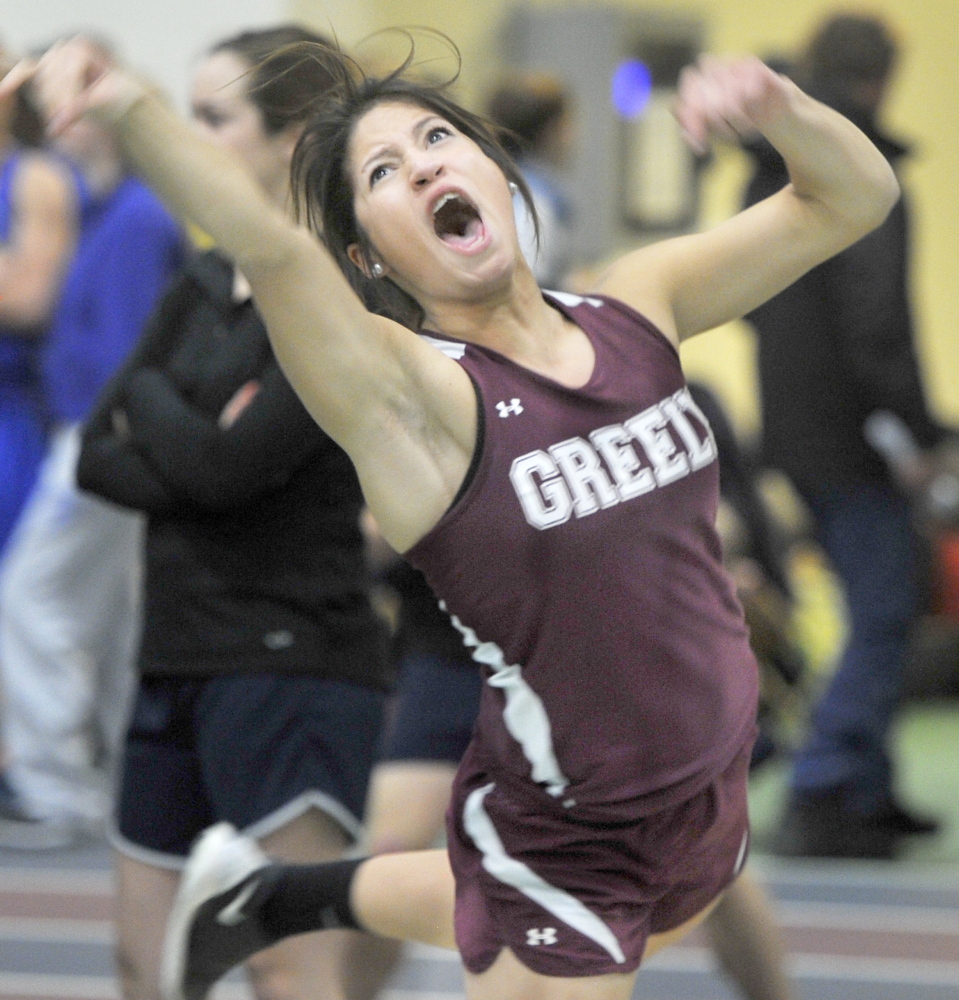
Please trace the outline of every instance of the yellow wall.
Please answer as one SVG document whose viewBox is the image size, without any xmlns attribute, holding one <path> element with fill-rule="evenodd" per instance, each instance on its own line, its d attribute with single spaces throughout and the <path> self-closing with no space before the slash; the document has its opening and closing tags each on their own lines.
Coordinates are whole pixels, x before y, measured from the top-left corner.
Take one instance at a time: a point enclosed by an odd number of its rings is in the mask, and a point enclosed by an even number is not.
<svg viewBox="0 0 959 1000">
<path fill-rule="evenodd" d="M 884 117 L 889 129 L 915 143 L 917 155 L 902 177 L 911 195 L 914 243 L 914 298 L 920 354 L 932 405 L 944 420 L 959 423 L 959 296 L 954 292 L 959 281 L 959 85 L 952 76 L 959 30 L 959 5 L 952 0 L 883 0 L 846 7 L 814 0 L 772 3 L 767 0 L 719 0 L 701 5 L 710 15 L 711 46 L 720 51 L 752 51 L 760 54 L 791 49 L 824 15 L 839 9 L 873 10 L 885 16 L 901 38 L 902 60 Z M 724 330 L 719 337 L 730 358 L 717 359 L 713 334 L 690 346 L 686 364 L 689 371 L 705 365 L 707 353 L 711 364 L 722 361 L 721 386 L 742 422 L 753 423 L 752 391 L 743 387 L 750 374 L 751 346 L 748 333 Z M 712 218 L 722 217 L 733 205 L 742 181 L 741 164 L 727 155 L 712 174 L 706 208 Z"/>
<path fill-rule="evenodd" d="M 954 292 L 959 276 L 959 85 L 954 70 L 959 33 L 959 4 L 954 0 L 873 0 L 867 4 L 838 5 L 817 0 L 701 0 L 697 3 L 660 0 L 651 4 L 618 0 L 624 6 L 674 10 L 702 16 L 708 27 L 708 47 L 716 52 L 792 52 L 824 14 L 842 9 L 871 10 L 884 15 L 902 39 L 903 59 L 885 118 L 890 130 L 915 142 L 918 155 L 904 176 L 911 192 L 915 242 L 914 285 L 920 353 L 933 405 L 942 418 L 959 424 L 959 297 Z M 350 45 L 370 31 L 393 25 L 426 25 L 443 30 L 455 40 L 463 53 L 462 97 L 476 100 L 496 73 L 495 27 L 509 0 L 290 0 L 292 14 L 323 28 L 335 27 L 343 43 Z M 719 390 L 743 431 L 753 430 L 756 420 L 751 337 L 742 325 L 734 325 L 690 343 L 684 354 L 688 372 L 709 380 Z M 737 153 L 720 154 L 705 181 L 704 222 L 716 221 L 735 209 L 745 169 Z"/>
</svg>

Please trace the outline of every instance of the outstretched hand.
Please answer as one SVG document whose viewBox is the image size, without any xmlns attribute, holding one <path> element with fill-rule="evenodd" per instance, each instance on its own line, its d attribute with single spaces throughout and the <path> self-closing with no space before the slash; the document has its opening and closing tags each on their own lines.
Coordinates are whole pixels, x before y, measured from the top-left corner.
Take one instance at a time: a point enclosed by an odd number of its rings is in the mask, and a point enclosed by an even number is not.
<svg viewBox="0 0 959 1000">
<path fill-rule="evenodd" d="M 680 79 L 675 114 L 687 142 L 698 153 L 706 153 L 712 139 L 719 138 L 737 143 L 763 132 L 788 106 L 789 96 L 794 86 L 787 78 L 775 72 L 757 58 L 749 57 L 732 60 L 705 56 L 683 70 Z"/>
<path fill-rule="evenodd" d="M 145 93 L 145 88 L 134 78 L 112 65 L 102 49 L 88 39 L 80 36 L 55 44 L 37 60 L 21 60 L 0 81 L 0 99 L 14 92 L 28 80 L 33 81 L 34 91 L 47 123 L 48 133 L 56 136 L 78 119 L 89 114 L 107 122 L 116 120 Z"/>
</svg>

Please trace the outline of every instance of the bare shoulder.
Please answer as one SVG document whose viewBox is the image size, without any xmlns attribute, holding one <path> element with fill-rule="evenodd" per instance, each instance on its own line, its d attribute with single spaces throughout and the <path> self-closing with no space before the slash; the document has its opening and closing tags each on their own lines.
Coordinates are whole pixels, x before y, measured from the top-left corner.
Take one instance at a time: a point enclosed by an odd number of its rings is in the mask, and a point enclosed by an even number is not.
<svg viewBox="0 0 959 1000">
<path fill-rule="evenodd" d="M 678 345 L 679 338 L 671 300 L 672 275 L 670 265 L 672 260 L 681 249 L 675 245 L 676 241 L 671 239 L 653 243 L 629 252 L 612 262 L 600 277 L 593 291 L 622 300 L 656 325 L 671 342 Z"/>
<path fill-rule="evenodd" d="M 368 504 L 388 543 L 399 552 L 406 551 L 437 522 L 454 498 L 469 466 L 476 440 L 476 401 L 471 382 L 462 366 L 412 330 L 388 318 L 370 313 L 313 235 L 278 218 L 266 222 L 266 246 L 247 255 L 241 267 L 250 282 L 278 361 L 312 418 L 351 456 Z"/>
<path fill-rule="evenodd" d="M 678 342 L 742 316 L 799 278 L 805 271 L 842 247 L 831 245 L 810 216 L 816 213 L 788 186 L 776 194 L 706 230 L 670 238 L 625 255 L 610 268 L 607 294 L 616 294 L 647 315 Z"/>
</svg>

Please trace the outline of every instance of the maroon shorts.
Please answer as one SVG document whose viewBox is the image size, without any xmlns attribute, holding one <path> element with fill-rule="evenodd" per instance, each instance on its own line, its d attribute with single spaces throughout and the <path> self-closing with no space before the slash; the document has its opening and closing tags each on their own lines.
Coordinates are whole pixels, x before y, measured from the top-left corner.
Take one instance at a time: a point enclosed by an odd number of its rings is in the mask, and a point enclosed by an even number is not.
<svg viewBox="0 0 959 1000">
<path fill-rule="evenodd" d="M 473 974 L 483 973 L 507 946 L 527 968 L 547 976 L 572 977 L 631 972 L 638 967 L 649 935 L 676 928 L 703 910 L 735 878 L 744 863 L 748 839 L 747 782 L 751 746 L 744 746 L 721 776 L 688 801 L 624 824 L 588 824 L 536 807 L 535 803 L 512 801 L 493 783 L 478 776 L 458 781 L 448 819 L 449 854 L 456 882 L 455 938 L 465 966 Z"/>
</svg>

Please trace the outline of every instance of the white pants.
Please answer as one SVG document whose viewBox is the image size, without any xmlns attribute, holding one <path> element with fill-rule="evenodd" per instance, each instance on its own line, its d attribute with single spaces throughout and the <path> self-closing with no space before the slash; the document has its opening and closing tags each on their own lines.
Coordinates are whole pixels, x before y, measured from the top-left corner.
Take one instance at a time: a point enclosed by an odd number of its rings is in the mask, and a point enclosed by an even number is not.
<svg viewBox="0 0 959 1000">
<path fill-rule="evenodd" d="M 77 489 L 75 475 L 80 445 L 80 427 L 67 426 L 56 433 L 34 489 L 12 537 L 0 573 L 0 676 L 3 686 L 3 731 L 7 776 L 29 811 L 39 818 L 64 819 L 94 825 L 102 823 L 110 806 L 114 771 L 133 688 L 132 660 L 139 640 L 143 530 L 144 518 Z"/>
</svg>

